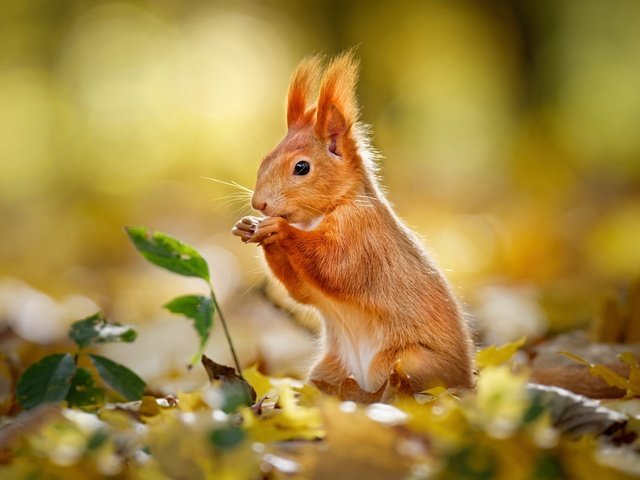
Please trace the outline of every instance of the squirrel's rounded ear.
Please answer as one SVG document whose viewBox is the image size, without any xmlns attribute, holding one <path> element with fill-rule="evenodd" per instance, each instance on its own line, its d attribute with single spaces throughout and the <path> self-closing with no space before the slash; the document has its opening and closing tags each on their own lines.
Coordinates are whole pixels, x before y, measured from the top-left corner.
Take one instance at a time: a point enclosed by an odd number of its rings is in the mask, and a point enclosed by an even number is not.
<svg viewBox="0 0 640 480">
<path fill-rule="evenodd" d="M 288 93 L 287 110 L 287 124 L 288 128 L 303 126 L 311 121 L 313 114 L 307 111 L 307 105 L 309 101 L 311 93 L 315 90 L 318 82 L 321 70 L 321 57 L 317 55 L 304 58 L 297 67 L 293 74 Z"/>
</svg>

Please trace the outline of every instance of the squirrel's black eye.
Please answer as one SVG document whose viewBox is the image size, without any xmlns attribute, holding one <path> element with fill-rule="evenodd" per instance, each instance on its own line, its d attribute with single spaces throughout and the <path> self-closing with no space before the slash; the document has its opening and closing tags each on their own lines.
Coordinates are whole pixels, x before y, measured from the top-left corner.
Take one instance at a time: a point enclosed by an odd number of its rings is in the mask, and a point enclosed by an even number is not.
<svg viewBox="0 0 640 480">
<path fill-rule="evenodd" d="M 310 170 L 310 164 L 306 161 L 300 161 L 295 164 L 294 169 L 294 175 L 298 175 L 300 176 L 308 174 Z"/>
</svg>

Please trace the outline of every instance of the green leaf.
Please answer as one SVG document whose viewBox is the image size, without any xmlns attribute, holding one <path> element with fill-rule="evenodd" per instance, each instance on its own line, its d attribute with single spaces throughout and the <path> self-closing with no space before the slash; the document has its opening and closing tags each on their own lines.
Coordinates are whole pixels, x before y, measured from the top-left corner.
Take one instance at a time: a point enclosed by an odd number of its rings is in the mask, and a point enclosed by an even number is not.
<svg viewBox="0 0 640 480">
<path fill-rule="evenodd" d="M 223 450 L 229 449 L 234 447 L 244 440 L 246 437 L 246 433 L 241 427 L 231 425 L 213 430 L 210 434 L 209 438 L 212 444 L 217 448 Z"/>
<path fill-rule="evenodd" d="M 87 442 L 86 448 L 88 452 L 94 451 L 103 445 L 108 441 L 109 437 L 109 431 L 103 427 L 96 430 L 89 438 Z"/>
<path fill-rule="evenodd" d="M 109 359 L 95 354 L 89 354 L 92 362 L 102 379 L 112 388 L 124 396 L 128 401 L 141 400 L 145 386 L 145 382 L 136 374 L 128 368 Z"/>
<path fill-rule="evenodd" d="M 130 326 L 124 326 L 117 323 L 108 323 L 101 312 L 95 314 L 82 320 L 77 321 L 72 324 L 69 333 L 69 337 L 77 344 L 80 349 L 84 348 L 92 344 L 97 344 L 115 342 L 132 342 L 136 339 L 137 335 L 136 331 Z"/>
<path fill-rule="evenodd" d="M 18 403 L 25 409 L 29 409 L 45 403 L 54 403 L 64 400 L 71 387 L 71 381 L 77 369 L 72 356 L 68 354 L 54 354 L 45 357 L 25 370 L 18 382 L 16 391 Z"/>
<path fill-rule="evenodd" d="M 96 406 L 104 403 L 105 397 L 105 390 L 96 386 L 95 381 L 90 371 L 84 368 L 78 368 L 72 380 L 70 389 L 66 398 L 70 406 L 83 407 L 87 407 Z"/>
<path fill-rule="evenodd" d="M 546 410 L 545 405 L 541 403 L 538 399 L 534 399 L 529 405 L 528 409 L 524 413 L 522 419 L 522 424 L 525 425 L 531 423 L 540 417 Z"/>
<path fill-rule="evenodd" d="M 558 479 L 563 478 L 564 471 L 563 473 L 562 463 L 559 458 L 550 453 L 542 453 L 537 459 L 533 469 L 532 475 L 528 478 L 539 479 Z"/>
<path fill-rule="evenodd" d="M 221 410 L 226 413 L 235 413 L 240 407 L 250 406 L 253 404 L 252 395 L 253 391 L 250 385 L 245 382 L 222 382 L 219 387 L 222 394 L 223 402 L 222 400 Z"/>
<path fill-rule="evenodd" d="M 145 227 L 127 227 L 126 231 L 137 249 L 147 260 L 156 265 L 181 275 L 201 278 L 207 281 L 210 279 L 208 265 L 202 256 L 192 247 L 183 243 L 176 239 L 165 234 L 158 232 L 150 234 Z"/>
<path fill-rule="evenodd" d="M 191 364 L 195 364 L 200 358 L 210 334 L 213 323 L 213 315 L 215 308 L 211 297 L 207 296 L 191 295 L 177 297 L 163 306 L 171 312 L 183 315 L 193 320 L 195 328 L 198 334 L 200 341 L 199 349 L 192 359 Z"/>
</svg>

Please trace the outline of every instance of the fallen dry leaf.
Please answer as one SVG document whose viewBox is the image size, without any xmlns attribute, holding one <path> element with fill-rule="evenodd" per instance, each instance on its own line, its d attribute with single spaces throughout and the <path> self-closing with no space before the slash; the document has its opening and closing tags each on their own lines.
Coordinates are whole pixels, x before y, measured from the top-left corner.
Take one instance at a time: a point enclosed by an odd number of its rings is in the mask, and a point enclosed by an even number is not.
<svg viewBox="0 0 640 480">
<path fill-rule="evenodd" d="M 410 377 L 402 369 L 400 362 L 399 360 L 395 365 L 387 380 L 374 392 L 372 392 L 362 389 L 355 379 L 351 377 L 345 378 L 339 385 L 334 385 L 321 381 L 314 381 L 312 382 L 319 390 L 328 395 L 333 395 L 344 401 L 352 401 L 363 404 L 367 404 L 379 402 L 387 402 L 399 395 L 412 395 L 415 393 L 410 382 Z"/>
<path fill-rule="evenodd" d="M 257 395 L 255 390 L 242 376 L 238 374 L 234 368 L 218 364 L 205 355 L 202 355 L 201 362 L 207 373 L 210 382 L 219 381 L 223 384 L 232 384 L 241 385 L 250 397 L 252 402 L 256 402 Z"/>
</svg>

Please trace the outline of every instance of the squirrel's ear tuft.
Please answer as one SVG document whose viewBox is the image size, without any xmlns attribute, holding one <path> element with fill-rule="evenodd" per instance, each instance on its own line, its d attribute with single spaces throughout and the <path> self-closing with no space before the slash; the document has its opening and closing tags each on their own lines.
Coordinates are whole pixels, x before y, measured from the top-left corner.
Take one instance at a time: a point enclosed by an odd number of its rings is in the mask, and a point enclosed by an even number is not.
<svg viewBox="0 0 640 480">
<path fill-rule="evenodd" d="M 289 88 L 287 107 L 287 124 L 288 128 L 303 126 L 305 124 L 311 121 L 312 114 L 307 111 L 307 105 L 310 98 L 311 94 L 315 92 L 321 71 L 321 57 L 317 55 L 307 57 L 301 61 L 294 72 Z"/>
<path fill-rule="evenodd" d="M 316 115 L 315 133 L 321 138 L 331 139 L 347 132 L 358 119 L 359 111 L 355 91 L 358 78 L 358 63 L 354 56 L 353 49 L 338 55 L 327 68 L 322 78 L 318 100 Z"/>
</svg>

